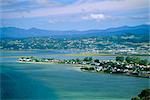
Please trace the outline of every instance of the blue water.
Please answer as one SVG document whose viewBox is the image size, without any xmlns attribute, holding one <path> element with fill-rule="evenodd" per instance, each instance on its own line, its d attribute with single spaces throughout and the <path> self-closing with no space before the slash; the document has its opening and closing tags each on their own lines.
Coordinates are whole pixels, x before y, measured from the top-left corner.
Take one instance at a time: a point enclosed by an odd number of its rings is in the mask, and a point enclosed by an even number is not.
<svg viewBox="0 0 150 100">
<path fill-rule="evenodd" d="M 9 68 L 12 66 L 8 64 L 6 64 L 1 66 L 1 74 L 0 72 L 1 78 L 1 99 L 19 99 L 17 100 L 22 99 L 41 99 L 41 98 L 45 99 L 49 99 L 56 100 L 57 96 L 52 92 L 53 90 L 44 85 L 43 84 L 42 82 L 35 80 L 34 80 L 29 77 L 24 73 L 23 72 L 19 72 L 13 69 L 14 68 Z"/>
<path fill-rule="evenodd" d="M 84 51 L 74 50 L 29 50 L 27 51 L 1 51 L 0 54 L 2 56 L 36 56 L 49 55 L 50 57 L 50 54 L 65 54 L 80 53 Z"/>
<path fill-rule="evenodd" d="M 18 63 L 14 60 L 18 58 L 11 58 L 7 57 L 1 59 L 0 73 L 1 77 L 1 97 L 3 100 L 7 99 L 20 100 L 24 99 L 25 100 L 58 100 L 130 100 L 131 97 L 135 96 L 142 90 L 149 87 L 149 79 L 133 77 L 117 75 L 96 73 L 82 72 L 75 67 L 70 65 L 45 64 L 28 64 Z"/>
<path fill-rule="evenodd" d="M 0 52 L 0 61 L 5 62 L 12 61 L 10 62 L 14 62 L 19 58 L 17 57 L 26 56 L 32 56 L 47 58 L 63 59 L 73 59 L 80 58 L 82 59 L 86 57 L 84 56 L 77 56 L 79 57 L 75 56 L 66 56 L 62 54 L 65 54 L 78 53 L 83 51 L 78 51 L 70 50 L 66 51 L 62 50 L 56 50 L 58 51 L 50 50 L 51 51 L 45 50 L 35 50 L 33 51 L 17 51 L 19 52 L 11 51 L 13 52 L 6 51 Z M 93 58 L 97 58 L 101 60 L 115 60 L 115 56 L 93 56 Z"/>
</svg>

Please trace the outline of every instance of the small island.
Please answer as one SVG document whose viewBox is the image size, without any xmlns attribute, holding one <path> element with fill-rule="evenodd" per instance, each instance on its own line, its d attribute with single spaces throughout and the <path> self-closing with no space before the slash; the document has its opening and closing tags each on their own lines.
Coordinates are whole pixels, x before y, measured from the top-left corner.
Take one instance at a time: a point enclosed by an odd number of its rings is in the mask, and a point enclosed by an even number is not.
<svg viewBox="0 0 150 100">
<path fill-rule="evenodd" d="M 150 78 L 150 63 L 147 59 L 143 59 L 139 57 L 133 56 L 126 56 L 128 57 L 120 56 L 116 56 L 116 60 L 102 60 L 102 61 L 98 59 L 94 59 L 91 57 L 86 57 L 83 59 L 78 59 L 80 58 L 74 59 L 66 59 L 66 60 L 50 58 L 39 58 L 31 56 L 32 57 L 22 57 L 17 60 L 22 63 L 27 63 L 50 64 L 72 64 L 77 66 L 82 71 L 94 72 L 101 73 L 119 74 L 122 75 L 134 76 L 137 77 Z"/>
</svg>

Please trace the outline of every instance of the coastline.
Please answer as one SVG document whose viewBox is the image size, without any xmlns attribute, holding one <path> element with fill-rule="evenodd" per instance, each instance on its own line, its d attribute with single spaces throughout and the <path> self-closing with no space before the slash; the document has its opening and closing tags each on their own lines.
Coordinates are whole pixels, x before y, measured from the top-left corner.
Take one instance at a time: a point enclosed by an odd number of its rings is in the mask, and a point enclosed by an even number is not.
<svg viewBox="0 0 150 100">
<path fill-rule="evenodd" d="M 82 72 L 81 68 L 80 70 L 81 66 L 84 66 L 80 64 L 75 64 L 77 65 L 73 64 L 60 64 L 56 63 L 42 62 L 21 62 L 17 61 L 18 63 L 27 64 L 41 64 L 46 65 L 44 64 L 49 65 L 54 65 L 52 64 L 58 65 L 56 64 L 61 65 L 68 65 L 72 66 L 73 69 L 77 71 Z"/>
<path fill-rule="evenodd" d="M 58 54 L 49 54 L 52 55 L 57 55 L 70 56 L 76 56 L 74 57 L 83 56 L 117 56 L 121 54 L 117 54 L 106 53 L 102 53 L 88 52 L 90 53 L 85 52 L 81 52 L 79 53 L 70 53 L 64 54 L 66 53 Z M 41 51 L 47 51 L 56 50 L 54 49 L 42 49 L 44 50 L 40 49 L 34 49 L 20 50 L 5 50 L 1 49 L 0 51 L 1 53 L 6 52 L 6 53 L 9 52 L 13 52 L 11 53 L 16 52 L 16 53 L 19 52 L 29 52 L 38 51 L 36 50 Z M 150 54 L 131 54 L 125 55 L 127 54 L 122 54 L 124 56 L 142 56 L 140 57 L 145 56 L 150 56 Z M 69 48 L 68 50 L 70 50 Z"/>
<path fill-rule="evenodd" d="M 94 67 L 92 65 L 88 65 L 76 64 L 65 64 L 50 62 L 22 62 L 18 61 L 19 63 L 30 64 L 48 64 L 53 65 L 53 64 L 57 65 L 55 64 L 62 65 L 69 65 L 73 66 L 73 68 L 77 71 L 83 72 L 96 73 L 105 74 L 118 75 L 127 76 L 132 77 L 145 78 L 150 79 L 150 77 L 141 76 L 133 75 L 125 73 L 111 73 L 100 71 L 99 72 L 95 71 L 83 70 L 80 68 L 85 67 L 89 67 L 87 68 Z"/>
<path fill-rule="evenodd" d="M 25 63 L 30 64 L 57 64 L 55 63 L 43 62 L 24 62 L 16 61 L 20 63 L 24 63 L 27 64 Z"/>
</svg>

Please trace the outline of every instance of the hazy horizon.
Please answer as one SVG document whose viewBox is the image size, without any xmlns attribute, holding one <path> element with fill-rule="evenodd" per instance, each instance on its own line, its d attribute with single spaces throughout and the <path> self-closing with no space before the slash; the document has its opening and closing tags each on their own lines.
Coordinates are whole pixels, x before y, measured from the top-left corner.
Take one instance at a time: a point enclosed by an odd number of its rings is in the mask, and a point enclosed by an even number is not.
<svg viewBox="0 0 150 100">
<path fill-rule="evenodd" d="M 75 29 L 71 30 L 65 30 L 61 29 L 63 30 L 57 29 L 59 30 L 54 29 L 56 30 L 52 29 L 45 29 L 33 27 L 27 28 L 18 27 L 8 26 L 1 26 L 0 28 L 15 28 L 28 30 L 33 29 L 43 30 L 52 31 L 102 31 L 100 30 L 104 31 L 103 30 L 113 29 L 125 27 L 129 27 L 129 28 L 141 26 L 143 25 L 150 26 L 150 24 L 139 24 L 141 25 L 137 25 L 129 26 L 127 25 L 115 27 L 101 28 L 97 29 L 99 28 L 96 29 L 92 29 L 82 30 Z"/>
</svg>

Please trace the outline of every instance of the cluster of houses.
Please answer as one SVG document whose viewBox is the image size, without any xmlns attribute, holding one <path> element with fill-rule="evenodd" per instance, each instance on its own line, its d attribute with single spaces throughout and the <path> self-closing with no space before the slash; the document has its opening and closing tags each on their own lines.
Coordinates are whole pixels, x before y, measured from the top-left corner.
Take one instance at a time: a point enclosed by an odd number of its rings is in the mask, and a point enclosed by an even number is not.
<svg viewBox="0 0 150 100">
<path fill-rule="evenodd" d="M 80 64 L 81 66 L 80 70 L 81 69 L 83 71 L 101 72 L 121 74 L 132 76 L 143 77 L 150 78 L 150 65 L 144 66 L 146 65 L 133 64 L 129 64 L 124 62 L 120 62 L 112 60 L 113 61 L 109 60 L 102 61 L 96 62 L 93 61 L 95 60 L 89 61 L 84 61 L 82 60 L 77 62 L 76 60 L 71 60 L 67 61 L 66 59 L 65 63 L 68 64 Z M 89 66 L 86 66 L 87 65 Z"/>
<path fill-rule="evenodd" d="M 21 57 L 23 58 L 19 58 L 18 61 L 21 62 L 31 62 L 32 60 L 33 59 L 26 57 L 28 58 Z"/>
<path fill-rule="evenodd" d="M 65 60 L 51 59 L 43 58 L 39 59 L 38 57 L 38 59 L 34 57 L 23 57 L 18 59 L 19 62 L 45 62 L 50 63 L 67 64 L 78 64 L 82 65 L 80 67 L 81 70 L 86 71 L 100 72 L 113 73 L 117 73 L 126 75 L 142 77 L 150 78 L 150 65 L 144 66 L 145 65 L 132 64 L 128 64 L 123 62 L 111 61 L 101 61 L 95 62 L 94 60 L 88 61 L 74 59 L 70 60 Z"/>
<path fill-rule="evenodd" d="M 141 77 L 150 78 L 150 65 L 144 66 L 145 65 L 141 65 L 127 64 L 114 61 L 102 61 L 98 63 L 92 63 L 88 64 L 92 66 L 89 67 L 83 66 L 82 65 L 81 70 L 88 71 L 103 72 L 110 73 L 114 73 L 118 74 L 117 73 L 126 75 L 133 76 Z M 91 68 L 92 67 L 94 68 Z"/>
<path fill-rule="evenodd" d="M 48 59 L 44 58 L 38 59 L 34 57 L 21 57 L 23 58 L 19 58 L 18 61 L 21 62 L 41 62 L 54 63 L 61 63 L 62 61 L 63 60 L 52 59 Z"/>
</svg>

